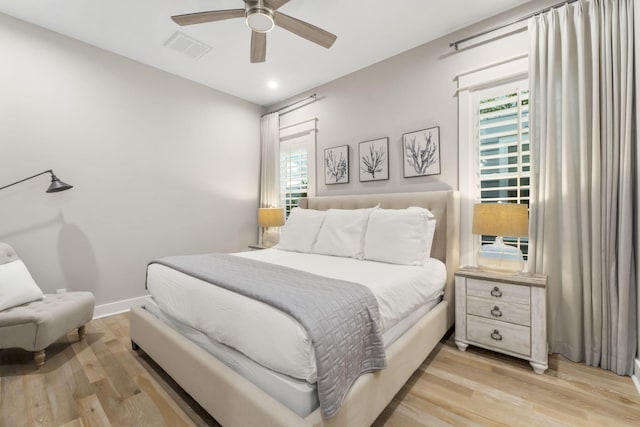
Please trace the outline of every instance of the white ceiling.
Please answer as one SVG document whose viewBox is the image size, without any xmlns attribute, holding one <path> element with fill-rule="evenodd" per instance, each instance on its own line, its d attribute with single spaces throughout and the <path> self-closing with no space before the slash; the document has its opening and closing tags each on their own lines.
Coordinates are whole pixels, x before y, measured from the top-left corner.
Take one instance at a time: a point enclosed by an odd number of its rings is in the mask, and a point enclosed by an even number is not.
<svg viewBox="0 0 640 427">
<path fill-rule="evenodd" d="M 267 59 L 265 63 L 253 64 L 249 62 L 250 33 L 243 18 L 182 27 L 170 20 L 170 15 L 213 10 L 243 8 L 243 0 L 0 0 L 0 12 L 51 30 L 264 106 L 272 104 L 370 65 L 521 4 L 529 0 L 366 0 L 292 0 L 279 11 L 313 24 L 337 35 L 337 40 L 331 49 L 325 49 L 277 27 L 267 35 Z M 210 46 L 212 50 L 198 60 L 165 47 L 165 43 L 177 30 Z M 268 81 L 276 81 L 280 86 L 274 89 L 267 86 Z"/>
</svg>

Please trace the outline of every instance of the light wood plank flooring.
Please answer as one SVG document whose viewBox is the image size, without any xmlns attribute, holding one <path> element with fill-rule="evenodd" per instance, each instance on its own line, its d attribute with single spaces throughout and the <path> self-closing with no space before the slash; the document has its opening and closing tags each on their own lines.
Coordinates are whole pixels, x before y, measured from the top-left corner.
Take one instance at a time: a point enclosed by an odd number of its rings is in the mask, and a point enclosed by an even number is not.
<svg viewBox="0 0 640 427">
<path fill-rule="evenodd" d="M 471 347 L 464 354 L 456 349 L 450 335 L 422 365 L 375 423 L 376 427 L 391 426 L 640 426 L 640 398 L 629 377 L 618 376 L 610 372 L 570 362 L 558 356 L 551 357 L 549 371 L 544 375 L 537 375 L 532 372 L 527 362 Z M 217 426 L 216 422 L 185 393 L 143 352 L 135 352 L 130 349 L 128 314 L 121 314 L 92 321 L 87 327 L 86 339 L 79 343 L 73 332 L 48 348 L 46 365 L 38 371 L 33 364 L 31 353 L 15 349 L 0 351 L 0 427 L 37 426 L 154 426 Z"/>
</svg>

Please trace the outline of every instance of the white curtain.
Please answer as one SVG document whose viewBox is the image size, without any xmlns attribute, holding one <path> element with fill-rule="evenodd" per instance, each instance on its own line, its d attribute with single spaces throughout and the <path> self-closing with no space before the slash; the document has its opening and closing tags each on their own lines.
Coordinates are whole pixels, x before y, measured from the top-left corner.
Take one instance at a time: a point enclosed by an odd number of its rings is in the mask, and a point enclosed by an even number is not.
<svg viewBox="0 0 640 427">
<path fill-rule="evenodd" d="M 530 266 L 537 271 L 548 274 L 548 327 L 551 352 L 559 353 L 574 361 L 581 361 L 622 374 L 631 374 L 637 345 L 635 252 L 634 234 L 638 215 L 634 199 L 635 164 L 634 69 L 633 0 L 582 0 L 535 17 L 529 21 L 530 47 L 530 132 L 533 169 L 530 232 L 533 249 L 530 253 Z"/>
<path fill-rule="evenodd" d="M 280 151 L 279 130 L 279 114 L 276 112 L 261 117 L 261 163 L 260 186 L 260 207 L 277 207 L 280 201 L 279 160 Z"/>
<path fill-rule="evenodd" d="M 261 141 L 260 198 L 260 207 L 277 207 L 280 202 L 280 167 L 279 163 L 280 151 L 280 134 L 279 113 L 275 112 L 266 115 L 261 118 L 261 130 L 260 137 Z M 262 243 L 262 233 L 259 233 L 259 242 Z"/>
</svg>

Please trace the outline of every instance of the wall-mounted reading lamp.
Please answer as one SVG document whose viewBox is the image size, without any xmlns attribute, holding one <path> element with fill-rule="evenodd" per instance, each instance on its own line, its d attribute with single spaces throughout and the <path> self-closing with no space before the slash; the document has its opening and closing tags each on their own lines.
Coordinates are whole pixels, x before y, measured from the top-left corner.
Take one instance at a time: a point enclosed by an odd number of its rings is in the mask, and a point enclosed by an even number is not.
<svg viewBox="0 0 640 427">
<path fill-rule="evenodd" d="M 63 191 L 73 188 L 73 186 L 63 182 L 54 174 L 52 170 L 48 170 L 43 172 L 42 172 L 7 185 L 0 188 L 0 190 L 7 188 L 20 183 L 31 179 L 47 173 L 51 174 L 51 182 L 46 192 L 51 193 Z"/>
</svg>

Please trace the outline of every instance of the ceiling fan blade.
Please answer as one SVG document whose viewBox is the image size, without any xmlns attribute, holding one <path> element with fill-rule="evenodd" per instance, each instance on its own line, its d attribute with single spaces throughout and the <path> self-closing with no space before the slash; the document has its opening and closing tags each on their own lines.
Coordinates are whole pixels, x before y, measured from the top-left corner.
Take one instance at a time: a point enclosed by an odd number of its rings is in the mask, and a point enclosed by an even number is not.
<svg viewBox="0 0 640 427">
<path fill-rule="evenodd" d="M 258 63 L 265 62 L 266 56 L 266 33 L 262 33 L 254 31 L 252 31 L 251 42 L 251 63 Z"/>
<path fill-rule="evenodd" d="M 244 17 L 245 11 L 244 9 L 233 9 L 229 10 L 223 10 L 203 12 L 194 13 L 172 16 L 171 19 L 176 23 L 182 26 L 204 23 L 229 19 L 235 18 Z"/>
<path fill-rule="evenodd" d="M 297 19 L 279 12 L 275 12 L 274 17 L 275 24 L 299 36 L 326 48 L 330 48 L 337 38 L 337 36 L 311 24 Z"/>
<path fill-rule="evenodd" d="M 276 10 L 283 6 L 291 0 L 265 0 L 266 5 L 271 8 L 271 9 Z"/>
</svg>

